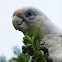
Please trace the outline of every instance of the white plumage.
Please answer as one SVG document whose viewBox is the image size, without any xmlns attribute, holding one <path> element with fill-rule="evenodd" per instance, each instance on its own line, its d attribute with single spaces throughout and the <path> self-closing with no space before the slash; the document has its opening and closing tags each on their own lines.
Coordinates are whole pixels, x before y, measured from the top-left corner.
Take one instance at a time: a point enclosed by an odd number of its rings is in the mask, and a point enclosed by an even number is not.
<svg viewBox="0 0 62 62">
<path fill-rule="evenodd" d="M 17 30 L 21 31 L 25 34 L 27 30 L 29 32 L 29 36 L 32 36 L 36 29 L 42 24 L 41 30 L 44 35 L 45 35 L 42 41 L 45 42 L 45 45 L 49 50 L 50 57 L 53 59 L 53 62 L 62 62 L 62 31 L 51 22 L 43 13 L 38 10 L 34 8 L 25 8 L 17 10 L 16 10 L 13 15 L 13 17 L 12 21 L 13 25 Z"/>
</svg>

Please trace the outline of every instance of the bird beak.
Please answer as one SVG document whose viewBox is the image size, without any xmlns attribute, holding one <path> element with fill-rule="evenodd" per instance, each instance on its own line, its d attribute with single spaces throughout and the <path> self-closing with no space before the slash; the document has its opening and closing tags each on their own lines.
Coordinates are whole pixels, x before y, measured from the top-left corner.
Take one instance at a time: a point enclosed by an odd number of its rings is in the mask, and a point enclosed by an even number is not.
<svg viewBox="0 0 62 62">
<path fill-rule="evenodd" d="M 24 31 L 28 29 L 28 25 L 27 24 L 22 17 L 20 17 L 16 15 L 13 17 L 13 22 L 12 20 L 13 25 L 17 28 L 15 29 L 18 29 L 18 26 L 21 31 L 23 30 Z"/>
</svg>

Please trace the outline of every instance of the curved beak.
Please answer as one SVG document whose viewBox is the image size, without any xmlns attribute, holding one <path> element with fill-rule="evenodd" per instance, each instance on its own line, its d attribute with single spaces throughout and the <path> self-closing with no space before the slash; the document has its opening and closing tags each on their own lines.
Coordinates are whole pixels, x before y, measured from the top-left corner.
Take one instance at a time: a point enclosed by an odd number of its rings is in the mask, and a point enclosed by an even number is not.
<svg viewBox="0 0 62 62">
<path fill-rule="evenodd" d="M 19 30 L 24 31 L 28 29 L 28 25 L 27 24 L 23 18 L 16 15 L 11 19 L 13 19 L 12 24 L 13 22 L 14 27 Z"/>
</svg>

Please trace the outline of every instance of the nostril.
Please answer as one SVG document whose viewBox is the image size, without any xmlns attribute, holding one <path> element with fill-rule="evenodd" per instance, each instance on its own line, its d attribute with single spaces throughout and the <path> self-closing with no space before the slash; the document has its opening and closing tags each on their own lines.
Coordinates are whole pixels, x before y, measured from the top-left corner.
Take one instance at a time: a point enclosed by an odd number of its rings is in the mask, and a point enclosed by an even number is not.
<svg viewBox="0 0 62 62">
<path fill-rule="evenodd" d="M 21 13 L 17 13 L 20 15 L 21 15 Z"/>
<path fill-rule="evenodd" d="M 19 13 L 16 15 L 20 17 L 21 15 L 21 13 Z"/>
</svg>

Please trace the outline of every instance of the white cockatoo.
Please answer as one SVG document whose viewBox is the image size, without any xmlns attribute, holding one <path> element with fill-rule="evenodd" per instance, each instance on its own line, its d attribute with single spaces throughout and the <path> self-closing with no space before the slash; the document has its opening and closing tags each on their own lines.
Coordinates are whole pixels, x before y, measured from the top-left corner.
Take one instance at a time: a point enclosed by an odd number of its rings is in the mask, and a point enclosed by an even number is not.
<svg viewBox="0 0 62 62">
<path fill-rule="evenodd" d="M 61 30 L 52 23 L 43 13 L 35 8 L 29 7 L 31 8 L 27 7 L 24 7 L 26 8 L 19 9 L 14 12 L 12 19 L 13 27 L 14 25 L 15 29 L 21 31 L 25 34 L 27 30 L 29 35 L 30 36 L 34 35 L 33 34 L 40 25 L 42 24 L 41 28 L 41 32 L 44 34 L 44 38 L 41 40 L 46 43 L 44 44 L 49 50 L 50 57 L 53 59 L 53 62 L 62 62 L 62 34 Z"/>
</svg>

